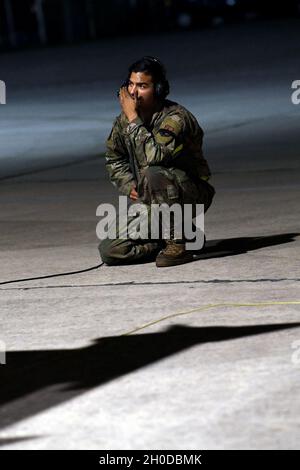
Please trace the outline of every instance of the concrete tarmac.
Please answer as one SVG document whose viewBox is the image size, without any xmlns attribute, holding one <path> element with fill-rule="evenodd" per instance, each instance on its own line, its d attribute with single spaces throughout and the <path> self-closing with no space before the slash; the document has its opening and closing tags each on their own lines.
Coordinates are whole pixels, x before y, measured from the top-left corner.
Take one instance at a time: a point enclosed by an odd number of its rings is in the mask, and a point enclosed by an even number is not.
<svg viewBox="0 0 300 470">
<path fill-rule="evenodd" d="M 213 30 L 135 38 L 56 49 L 3 55 L 3 77 L 10 86 L 12 101 L 0 108 L 1 135 L 0 303 L 1 307 L 0 362 L 1 383 L 0 404 L 0 446 L 10 449 L 299 449 L 300 297 L 299 203 L 300 199 L 299 124 L 300 107 L 291 103 L 291 81 L 299 79 L 296 56 L 299 45 L 299 20 L 239 25 Z M 107 179 L 102 151 L 114 116 L 119 112 L 113 94 L 129 61 L 145 53 L 157 54 L 168 66 L 173 98 L 193 111 L 205 131 L 205 153 L 212 169 L 216 198 L 205 218 L 207 246 L 199 260 L 178 267 L 158 269 L 154 263 L 117 267 L 99 266 L 96 207 L 102 202 L 118 203 L 118 195 Z M 89 272 L 1 285 L 6 281 L 84 270 L 95 267 Z"/>
</svg>

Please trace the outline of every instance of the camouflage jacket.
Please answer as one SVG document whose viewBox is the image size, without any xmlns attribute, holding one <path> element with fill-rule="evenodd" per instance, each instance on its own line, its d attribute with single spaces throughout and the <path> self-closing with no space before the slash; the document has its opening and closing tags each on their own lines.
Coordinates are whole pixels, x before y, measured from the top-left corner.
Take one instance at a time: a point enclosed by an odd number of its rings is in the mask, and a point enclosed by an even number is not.
<svg viewBox="0 0 300 470">
<path fill-rule="evenodd" d="M 170 168 L 175 167 L 183 170 L 194 180 L 200 178 L 208 180 L 210 176 L 210 171 L 202 152 L 203 131 L 194 116 L 182 106 L 166 99 L 162 110 L 154 114 L 149 125 L 145 125 L 139 117 L 130 123 L 123 112 L 116 118 L 111 132 L 107 141 L 106 164 L 110 179 L 114 186 L 118 187 L 121 193 L 129 195 L 134 182 L 139 180 L 139 171 L 147 166 L 158 165 Z"/>
</svg>

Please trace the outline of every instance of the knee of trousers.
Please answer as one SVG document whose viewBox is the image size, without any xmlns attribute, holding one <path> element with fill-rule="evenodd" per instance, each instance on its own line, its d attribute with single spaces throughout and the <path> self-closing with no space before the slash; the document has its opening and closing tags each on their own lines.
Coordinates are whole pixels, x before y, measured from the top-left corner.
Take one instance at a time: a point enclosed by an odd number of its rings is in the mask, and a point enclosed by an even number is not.
<svg viewBox="0 0 300 470">
<path fill-rule="evenodd" d="M 114 240 L 109 239 L 105 239 L 100 242 L 98 247 L 102 261 L 106 264 L 111 266 L 120 264 L 128 252 L 130 248 L 126 242 L 122 242 L 118 239 Z"/>
<path fill-rule="evenodd" d="M 154 189 L 159 189 L 165 184 L 172 184 L 172 181 L 165 173 L 166 170 L 162 167 L 158 166 L 150 166 L 143 170 L 142 175 L 144 183 L 144 187 L 150 187 Z"/>
<path fill-rule="evenodd" d="M 146 202 L 168 202 L 169 198 L 174 198 L 176 192 L 176 199 L 178 196 L 176 186 L 172 177 L 169 177 L 165 168 L 158 166 L 152 166 L 145 169 L 142 174 L 142 178 L 141 182 L 140 193 Z"/>
</svg>

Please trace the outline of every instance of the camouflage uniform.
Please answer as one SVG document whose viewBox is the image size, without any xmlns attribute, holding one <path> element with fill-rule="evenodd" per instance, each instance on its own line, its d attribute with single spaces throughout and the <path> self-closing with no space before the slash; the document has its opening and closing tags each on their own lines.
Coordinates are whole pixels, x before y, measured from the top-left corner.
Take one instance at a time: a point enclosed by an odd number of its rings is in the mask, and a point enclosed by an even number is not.
<svg viewBox="0 0 300 470">
<path fill-rule="evenodd" d="M 122 194 L 129 196 L 133 186 L 137 186 L 139 201 L 149 205 L 153 203 L 166 203 L 170 205 L 177 203 L 204 204 L 206 212 L 211 203 L 215 192 L 213 187 L 208 183 L 210 172 L 208 165 L 203 156 L 202 149 L 203 132 L 194 116 L 182 106 L 165 99 L 162 109 L 154 114 L 150 124 L 146 125 L 139 117 L 130 123 L 124 113 L 117 117 L 107 142 L 106 165 L 111 182 L 117 187 Z M 105 239 L 100 243 L 99 248 L 102 259 L 107 264 L 113 264 L 130 263 L 154 259 L 157 254 L 164 244 L 163 240 L 140 240 L 122 239 L 122 227 L 114 240 Z M 128 225 L 132 222 L 129 217 Z"/>
</svg>

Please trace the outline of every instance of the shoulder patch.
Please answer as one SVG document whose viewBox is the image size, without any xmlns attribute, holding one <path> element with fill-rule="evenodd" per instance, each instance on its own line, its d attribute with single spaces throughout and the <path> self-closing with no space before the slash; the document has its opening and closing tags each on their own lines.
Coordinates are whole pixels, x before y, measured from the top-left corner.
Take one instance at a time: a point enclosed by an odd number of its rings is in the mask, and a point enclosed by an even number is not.
<svg viewBox="0 0 300 470">
<path fill-rule="evenodd" d="M 178 138 L 182 131 L 182 122 L 180 116 L 176 115 L 172 115 L 170 116 L 166 116 L 161 123 L 156 135 L 156 140 L 160 143 L 166 145 L 178 139 Z"/>
<path fill-rule="evenodd" d="M 170 131 L 178 135 L 181 131 L 181 121 L 179 116 L 173 115 L 175 116 L 170 116 L 165 118 L 162 123 L 160 127 L 161 129 L 165 129 Z"/>
<path fill-rule="evenodd" d="M 158 133 L 163 137 L 176 137 L 176 134 L 174 133 L 174 129 L 169 126 L 167 127 L 166 127 L 159 129 Z"/>
</svg>

